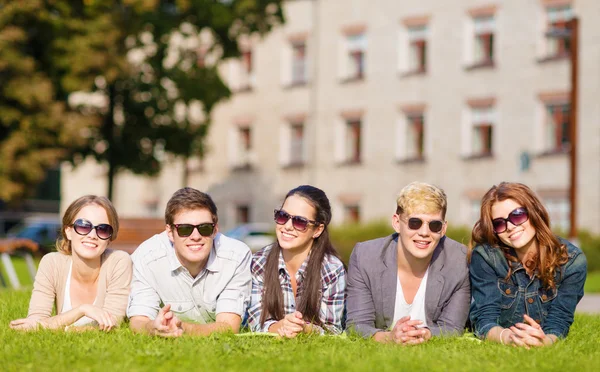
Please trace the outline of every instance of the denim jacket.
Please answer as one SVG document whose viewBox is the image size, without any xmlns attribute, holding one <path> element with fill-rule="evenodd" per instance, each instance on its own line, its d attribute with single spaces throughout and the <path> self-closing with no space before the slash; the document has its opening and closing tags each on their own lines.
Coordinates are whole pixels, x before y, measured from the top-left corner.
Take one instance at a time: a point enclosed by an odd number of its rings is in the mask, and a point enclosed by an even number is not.
<svg viewBox="0 0 600 372">
<path fill-rule="evenodd" d="M 587 269 L 586 257 L 580 249 L 563 239 L 559 239 L 562 244 L 566 244 L 569 260 L 556 271 L 555 277 L 556 289 L 545 289 L 537 275 L 530 278 L 521 262 L 511 263 L 513 271 L 510 277 L 506 280 L 509 264 L 501 250 L 485 244 L 476 246 L 473 251 L 469 268 L 472 291 L 472 299 L 469 316 L 476 335 L 484 339 L 491 328 L 498 326 L 506 328 L 523 321 L 523 314 L 527 314 L 540 324 L 544 332 L 565 338 L 574 319 L 574 314 L 577 304 L 583 296 Z"/>
</svg>

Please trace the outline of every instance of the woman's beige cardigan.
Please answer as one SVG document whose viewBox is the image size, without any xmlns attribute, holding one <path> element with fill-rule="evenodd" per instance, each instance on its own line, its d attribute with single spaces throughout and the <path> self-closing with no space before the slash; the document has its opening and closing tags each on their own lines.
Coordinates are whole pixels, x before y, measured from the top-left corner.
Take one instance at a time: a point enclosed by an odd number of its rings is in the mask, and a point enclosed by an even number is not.
<svg viewBox="0 0 600 372">
<path fill-rule="evenodd" d="M 67 277 L 72 259 L 70 255 L 54 252 L 44 256 L 39 265 L 34 284 L 28 312 L 28 318 L 41 319 L 52 317 L 52 308 L 56 305 L 56 315 L 61 313 L 65 294 Z M 101 267 L 98 279 L 96 300 L 95 305 L 111 313 L 120 322 L 125 317 L 132 275 L 132 262 L 130 256 L 127 252 L 108 249 L 101 255 Z"/>
</svg>

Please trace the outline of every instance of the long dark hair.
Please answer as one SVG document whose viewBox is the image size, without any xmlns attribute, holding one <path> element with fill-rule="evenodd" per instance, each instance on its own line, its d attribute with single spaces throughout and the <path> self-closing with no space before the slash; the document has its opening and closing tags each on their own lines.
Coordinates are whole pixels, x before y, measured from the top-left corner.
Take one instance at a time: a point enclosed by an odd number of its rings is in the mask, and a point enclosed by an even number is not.
<svg viewBox="0 0 600 372">
<path fill-rule="evenodd" d="M 548 212 L 539 199 L 529 187 L 520 183 L 501 182 L 498 186 L 494 186 L 483 196 L 481 207 L 481 214 L 472 231 L 469 253 L 469 261 L 473 248 L 479 244 L 488 244 L 501 250 L 508 262 L 518 262 L 517 258 L 510 254 L 510 248 L 503 243 L 493 231 L 491 208 L 495 203 L 510 199 L 527 209 L 529 216 L 529 222 L 536 231 L 535 238 L 537 243 L 538 251 L 533 258 L 524 264 L 525 268 L 538 270 L 540 278 L 545 288 L 556 288 L 554 276 L 559 267 L 568 261 L 567 249 L 550 230 L 550 221 Z M 510 277 L 512 270 L 509 264 L 509 270 L 506 278 Z"/>
<path fill-rule="evenodd" d="M 304 278 L 301 284 L 302 288 L 296 309 L 303 314 L 304 320 L 318 325 L 322 325 L 319 315 L 322 287 L 321 272 L 324 259 L 328 256 L 340 257 L 330 241 L 328 227 L 332 216 L 330 203 L 326 195 L 321 189 L 308 185 L 302 185 L 288 192 L 285 199 L 293 195 L 301 197 L 307 201 L 316 210 L 315 221 L 324 225 L 324 230 L 318 237 L 314 238 Z M 268 254 L 264 274 L 264 284 L 262 296 L 262 312 L 260 321 L 263 325 L 267 319 L 281 320 L 285 317 L 283 294 L 279 280 L 278 264 L 281 247 L 276 240 Z"/>
</svg>

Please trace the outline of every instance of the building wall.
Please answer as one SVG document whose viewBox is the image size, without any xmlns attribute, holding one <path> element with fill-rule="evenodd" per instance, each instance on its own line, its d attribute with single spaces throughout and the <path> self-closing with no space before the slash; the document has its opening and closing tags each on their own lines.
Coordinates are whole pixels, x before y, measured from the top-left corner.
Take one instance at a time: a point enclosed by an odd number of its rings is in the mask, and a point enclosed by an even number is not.
<svg viewBox="0 0 600 372">
<path fill-rule="evenodd" d="M 252 90 L 234 94 L 232 98 L 215 109 L 208 140 L 209 152 L 201 168 L 191 173 L 190 186 L 210 192 L 219 207 L 221 224 L 228 228 L 239 222 L 237 206 L 248 205 L 250 221 L 267 221 L 288 190 L 300 184 L 309 183 L 324 189 L 333 203 L 335 224 L 346 219 L 344 205 L 359 205 L 361 221 L 390 217 L 395 208 L 395 195 L 407 183 L 418 180 L 434 183 L 445 189 L 449 200 L 448 220 L 453 224 L 473 224 L 481 195 L 492 185 L 502 181 L 516 181 L 526 183 L 546 200 L 566 200 L 569 184 L 568 152 L 542 155 L 545 114 L 540 95 L 569 93 L 569 58 L 544 62 L 545 0 L 518 1 L 426 0 L 395 1 L 389 0 L 336 0 L 320 1 L 298 0 L 286 3 L 286 24 L 263 38 L 253 38 L 250 43 L 253 61 Z M 578 176 L 578 224 L 582 228 L 600 233 L 600 23 L 600 2 L 593 0 L 577 0 L 570 3 L 580 20 L 580 60 Z M 117 179 L 115 203 L 122 216 L 137 216 L 162 212 L 171 193 L 181 186 L 182 165 L 170 160 L 159 178 L 149 180 L 126 174 Z M 468 157 L 465 149 L 472 101 L 483 99 L 492 100 L 494 114 L 492 156 Z M 398 161 L 397 127 L 406 106 L 424 106 L 425 158 L 421 161 Z M 494 6 L 494 68 L 468 69 L 469 50 L 473 48 L 472 11 Z M 427 70 L 425 74 L 407 75 L 401 70 L 406 56 L 405 43 L 406 23 L 417 18 L 427 19 Z M 362 29 L 366 39 L 365 71 L 363 80 L 346 81 L 339 75 L 345 35 Z M 281 166 L 282 127 L 292 118 L 304 117 L 305 166 Z M 340 128 L 349 112 L 362 114 L 361 163 L 341 165 L 339 158 Z M 63 202 L 68 204 L 82 189 L 79 185 L 95 176 L 94 192 L 103 193 L 102 167 L 89 163 L 74 171 L 64 167 Z M 288 74 L 290 42 L 299 38 L 306 40 L 308 84 L 290 87 Z M 250 169 L 237 169 L 232 162 L 232 140 L 238 127 L 251 127 Z M 231 60 L 220 67 L 225 77 L 234 85 L 240 63 Z M 527 154 L 530 160 L 529 169 L 521 170 L 521 158 Z M 148 200 L 154 201 L 154 209 L 148 207 Z"/>
</svg>

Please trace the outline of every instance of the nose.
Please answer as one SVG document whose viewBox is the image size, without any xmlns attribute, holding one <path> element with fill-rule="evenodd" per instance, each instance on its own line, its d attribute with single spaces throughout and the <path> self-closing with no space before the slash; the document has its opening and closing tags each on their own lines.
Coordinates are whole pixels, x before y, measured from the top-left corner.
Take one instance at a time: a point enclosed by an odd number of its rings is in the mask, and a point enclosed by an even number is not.
<svg viewBox="0 0 600 372">
<path fill-rule="evenodd" d="M 284 228 L 287 230 L 292 230 L 294 229 L 293 225 L 292 218 L 289 218 L 284 225 Z"/>
<path fill-rule="evenodd" d="M 87 235 L 88 236 L 94 238 L 98 238 L 98 237 L 97 233 L 96 228 L 93 227 Z"/>
<path fill-rule="evenodd" d="M 430 229 L 429 231 L 429 226 L 428 222 L 424 221 L 421 226 L 418 230 L 418 234 L 422 236 L 426 236 L 429 235 Z"/>
<path fill-rule="evenodd" d="M 193 240 L 200 240 L 202 237 L 198 229 L 198 227 L 194 227 L 192 231 L 192 234 L 188 237 L 191 238 Z"/>
</svg>

